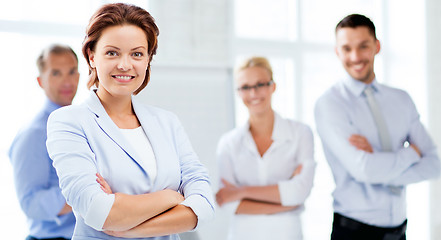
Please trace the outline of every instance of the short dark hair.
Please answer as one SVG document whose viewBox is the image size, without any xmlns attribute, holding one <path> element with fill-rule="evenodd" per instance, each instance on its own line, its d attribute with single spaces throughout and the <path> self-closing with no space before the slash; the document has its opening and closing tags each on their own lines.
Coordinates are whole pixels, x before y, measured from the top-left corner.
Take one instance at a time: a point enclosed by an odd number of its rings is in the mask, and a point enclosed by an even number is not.
<svg viewBox="0 0 441 240">
<path fill-rule="evenodd" d="M 336 34 L 339 29 L 349 27 L 349 28 L 366 27 L 368 28 L 369 32 L 374 38 L 375 40 L 377 39 L 376 34 L 375 26 L 373 22 L 367 17 L 363 15 L 359 14 L 351 14 L 342 19 L 337 25 L 335 31 Z"/>
<path fill-rule="evenodd" d="M 45 48 L 44 48 L 38 57 L 36 62 L 40 75 L 44 70 L 44 68 L 46 63 L 47 57 L 51 54 L 56 54 L 71 53 L 75 58 L 78 64 L 78 58 L 76 54 L 70 46 L 58 44 L 53 44 L 49 46 Z"/>
<path fill-rule="evenodd" d="M 150 13 L 143 9 L 134 5 L 121 3 L 114 3 L 105 5 L 98 9 L 92 17 L 86 30 L 86 35 L 83 43 L 82 50 L 84 56 L 89 66 L 89 75 L 88 88 L 92 87 L 93 85 L 98 86 L 99 82 L 98 76 L 95 68 L 92 68 L 89 61 L 89 55 L 88 50 L 93 51 L 104 29 L 113 26 L 133 25 L 142 29 L 146 33 L 148 48 L 148 65 L 145 78 L 142 84 L 134 93 L 136 95 L 148 84 L 150 77 L 150 65 L 153 55 L 156 54 L 159 31 L 154 19 L 150 14 Z"/>
</svg>

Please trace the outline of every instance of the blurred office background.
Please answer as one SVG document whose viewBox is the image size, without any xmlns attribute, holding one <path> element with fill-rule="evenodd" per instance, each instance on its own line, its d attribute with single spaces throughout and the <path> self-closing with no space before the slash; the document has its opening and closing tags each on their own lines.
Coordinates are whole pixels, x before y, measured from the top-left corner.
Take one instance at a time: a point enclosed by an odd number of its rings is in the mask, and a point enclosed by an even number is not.
<svg viewBox="0 0 441 240">
<path fill-rule="evenodd" d="M 409 92 L 416 104 L 423 122 L 439 146 L 441 146 L 441 110 L 437 105 L 441 100 L 441 1 L 435 0 L 414 1 L 410 0 L 176 0 L 133 0 L 122 2 L 132 3 L 145 8 L 154 16 L 161 31 L 157 56 L 153 60 L 151 81 L 148 87 L 137 97 L 147 104 L 159 106 L 174 112 L 180 117 L 201 160 L 208 168 L 212 177 L 214 192 L 218 187 L 215 153 L 217 142 L 221 134 L 247 121 L 247 112 L 235 94 L 232 72 L 236 62 L 250 55 L 259 55 L 268 57 L 273 65 L 277 90 L 273 100 L 273 106 L 282 116 L 292 118 L 306 123 L 314 129 L 313 108 L 316 99 L 343 75 L 344 71 L 334 53 L 334 27 L 340 19 L 351 13 L 365 14 L 373 20 L 377 28 L 377 35 L 382 44 L 382 49 L 376 60 L 377 79 L 383 83 L 404 89 Z M 57 41 L 72 46 L 79 56 L 80 82 L 75 104 L 82 102 L 89 92 L 86 87 L 88 69 L 81 52 L 81 45 L 88 20 L 95 10 L 103 4 L 115 1 L 99 0 L 38 0 L 0 0 L 0 68 L 1 76 L 0 101 L 2 110 L 0 129 L 0 227 L 3 239 L 23 239 L 27 234 L 26 222 L 17 202 L 7 150 L 17 131 L 39 110 L 45 99 L 43 92 L 35 81 L 38 74 L 35 61 L 42 48 Z M 305 240 L 329 239 L 332 220 L 332 192 L 334 185 L 331 173 L 322 152 L 320 140 L 315 135 L 317 168 L 314 186 L 303 214 L 303 228 Z M 441 239 L 441 180 L 411 185 L 408 189 L 408 240 Z M 211 223 L 201 227 L 196 233 L 200 240 L 218 240 L 225 239 L 228 226 L 228 217 L 218 210 L 216 219 Z M 190 238 L 197 238 L 194 233 Z"/>
</svg>

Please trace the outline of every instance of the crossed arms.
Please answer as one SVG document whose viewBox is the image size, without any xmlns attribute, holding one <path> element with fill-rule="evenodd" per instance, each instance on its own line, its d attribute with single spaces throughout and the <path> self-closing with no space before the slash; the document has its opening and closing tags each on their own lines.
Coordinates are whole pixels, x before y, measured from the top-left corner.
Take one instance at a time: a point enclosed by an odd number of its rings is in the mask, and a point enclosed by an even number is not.
<svg viewBox="0 0 441 240">
<path fill-rule="evenodd" d="M 280 194 L 278 185 L 260 186 L 250 186 L 238 187 L 224 179 L 221 180 L 224 186 L 216 193 L 216 200 L 220 207 L 226 203 L 236 201 L 240 201 L 240 203 L 236 210 L 235 214 L 272 214 L 292 210 L 298 207 L 300 205 L 288 206 L 282 206 L 281 201 Z M 302 170 L 302 165 L 300 164 L 293 173 L 292 178 L 300 174 Z"/>
<path fill-rule="evenodd" d="M 348 119 L 348 114 L 346 108 L 333 99 L 320 99 L 316 104 L 315 115 L 317 130 L 321 138 L 325 152 L 333 159 L 337 160 L 356 181 L 365 183 L 401 186 L 433 178 L 438 177 L 440 172 L 440 163 L 435 146 L 429 135 L 419 120 L 419 116 L 414 106 L 409 111 L 408 119 L 403 119 L 404 123 L 402 125 L 406 127 L 402 146 L 392 152 L 384 152 L 380 150 L 375 150 L 365 136 L 358 134 L 361 131 L 353 124 L 351 119 Z M 409 98 L 405 105 L 413 104 Z M 410 144 L 407 146 L 403 143 L 406 141 Z"/>
<path fill-rule="evenodd" d="M 310 193 L 313 183 L 315 168 L 315 162 L 313 156 L 314 148 L 312 131 L 306 126 L 297 125 L 295 133 L 297 141 L 284 142 L 294 151 L 282 152 L 278 151 L 278 154 L 268 156 L 272 161 L 277 172 L 284 172 L 283 175 L 279 175 L 280 180 L 275 183 L 263 186 L 258 185 L 259 180 L 255 179 L 256 184 L 245 185 L 240 184 L 241 180 L 248 177 L 239 174 L 258 174 L 246 172 L 236 167 L 240 164 L 252 164 L 253 160 L 247 159 L 247 155 L 241 155 L 242 151 L 242 142 L 238 143 L 236 139 L 232 140 L 230 135 L 226 135 L 222 137 L 219 143 L 217 154 L 221 179 L 221 187 L 216 195 L 217 202 L 222 208 L 224 205 L 233 206 L 235 214 L 272 214 L 289 211 L 297 208 L 302 205 Z M 286 172 L 286 164 L 290 165 L 292 160 L 295 163 L 292 172 Z M 238 158 L 245 160 L 241 163 L 239 163 Z M 276 161 L 281 158 L 285 159 L 282 161 Z M 251 176 L 252 180 L 256 176 Z"/>
<path fill-rule="evenodd" d="M 156 192 L 147 194 L 135 195 L 130 195 L 119 193 L 115 193 L 115 200 L 111 210 L 103 226 L 104 232 L 112 236 L 129 238 L 148 237 L 167 235 L 188 231 L 196 227 L 197 222 L 197 218 L 191 208 L 179 204 L 185 199 L 182 195 L 175 191 L 166 189 Z M 105 193 L 109 194 L 113 193 L 109 185 L 101 175 L 97 173 L 97 181 Z"/>
</svg>

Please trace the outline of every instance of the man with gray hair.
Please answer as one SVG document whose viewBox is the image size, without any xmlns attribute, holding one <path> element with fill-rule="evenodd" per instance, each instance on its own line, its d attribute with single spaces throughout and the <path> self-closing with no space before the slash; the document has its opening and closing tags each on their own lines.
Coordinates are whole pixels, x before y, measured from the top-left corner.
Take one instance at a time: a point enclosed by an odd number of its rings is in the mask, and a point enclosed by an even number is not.
<svg viewBox="0 0 441 240">
<path fill-rule="evenodd" d="M 17 134 L 9 150 L 9 156 L 13 169 L 16 192 L 22 209 L 27 218 L 30 232 L 26 240 L 59 239 L 71 239 L 75 224 L 75 219 L 71 207 L 67 205 L 59 187 L 58 178 L 47 152 L 46 145 L 47 134 L 46 129 L 47 119 L 51 112 L 58 108 L 71 104 L 76 93 L 79 80 L 78 65 L 78 59 L 71 47 L 55 44 L 44 49 L 36 61 L 39 72 L 37 79 L 39 85 L 44 91 L 47 98 L 45 105 L 32 121 Z"/>
</svg>

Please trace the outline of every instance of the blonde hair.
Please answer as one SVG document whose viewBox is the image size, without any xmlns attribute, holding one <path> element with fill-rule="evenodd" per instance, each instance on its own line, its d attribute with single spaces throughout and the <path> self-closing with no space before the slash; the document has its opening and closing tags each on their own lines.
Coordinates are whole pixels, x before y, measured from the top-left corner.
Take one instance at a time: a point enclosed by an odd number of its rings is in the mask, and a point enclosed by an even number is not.
<svg viewBox="0 0 441 240">
<path fill-rule="evenodd" d="M 267 58 L 263 57 L 254 56 L 246 59 L 240 64 L 236 67 L 234 72 L 236 76 L 239 72 L 248 68 L 255 67 L 260 67 L 267 70 L 269 74 L 272 81 L 273 81 L 273 75 L 272 68 Z"/>
</svg>

